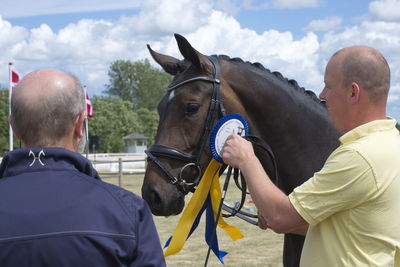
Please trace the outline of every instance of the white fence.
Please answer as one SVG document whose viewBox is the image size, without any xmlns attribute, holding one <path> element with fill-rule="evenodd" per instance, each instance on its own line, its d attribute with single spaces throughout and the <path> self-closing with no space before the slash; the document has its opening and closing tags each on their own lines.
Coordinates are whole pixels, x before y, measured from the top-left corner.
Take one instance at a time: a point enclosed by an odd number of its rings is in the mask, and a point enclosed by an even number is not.
<svg viewBox="0 0 400 267">
<path fill-rule="evenodd" d="M 140 174 L 144 172 L 146 165 L 146 155 L 142 153 L 138 154 L 139 153 L 114 153 L 110 154 L 89 154 L 88 158 L 92 163 L 94 168 L 100 173 L 113 173 L 120 172 L 132 174 Z"/>
<path fill-rule="evenodd" d="M 116 175 L 118 178 L 118 185 L 121 186 L 122 184 L 122 179 L 124 175 L 139 174 L 144 174 L 146 166 L 146 155 L 141 153 L 115 153 L 111 154 L 90 154 L 86 157 L 92 162 L 93 166 L 97 171 L 101 178 L 115 177 Z"/>
<path fill-rule="evenodd" d="M 118 176 L 118 184 L 121 185 L 123 175 L 138 174 L 144 174 L 146 166 L 146 155 L 143 153 L 105 153 L 101 154 L 81 154 L 92 162 L 93 166 L 97 171 L 101 178 L 113 177 Z M 0 162 L 3 160 L 0 158 Z"/>
</svg>

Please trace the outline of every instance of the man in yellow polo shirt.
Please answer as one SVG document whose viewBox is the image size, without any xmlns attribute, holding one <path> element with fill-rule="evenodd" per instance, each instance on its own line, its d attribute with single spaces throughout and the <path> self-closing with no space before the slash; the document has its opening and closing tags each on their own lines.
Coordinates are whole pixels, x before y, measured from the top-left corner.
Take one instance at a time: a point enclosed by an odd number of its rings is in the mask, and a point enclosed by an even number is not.
<svg viewBox="0 0 400 267">
<path fill-rule="evenodd" d="M 301 257 L 301 266 L 400 266 L 400 139 L 395 120 L 386 116 L 387 97 L 390 85 L 390 70 L 385 58 L 374 48 L 363 46 L 355 46 L 342 49 L 335 53 L 327 64 L 324 81 L 326 85 L 320 95 L 321 99 L 326 101 L 329 117 L 334 126 L 343 134 L 340 138 L 341 145 L 330 155 L 322 169 L 306 182 L 297 188 L 288 196 L 281 192 L 269 179 L 255 155 L 251 144 L 237 135 L 230 136 L 225 145 L 222 157 L 226 163 L 234 167 L 240 168 L 246 178 L 250 192 L 260 214 L 259 223 L 262 228 L 270 228 L 279 233 L 307 233 Z"/>
</svg>

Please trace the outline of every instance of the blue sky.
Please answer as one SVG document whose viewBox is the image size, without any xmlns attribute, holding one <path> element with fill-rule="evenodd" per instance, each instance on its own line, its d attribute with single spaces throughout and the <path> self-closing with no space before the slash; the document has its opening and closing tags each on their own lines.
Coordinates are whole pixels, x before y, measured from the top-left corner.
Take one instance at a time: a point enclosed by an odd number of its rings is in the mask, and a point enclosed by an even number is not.
<svg viewBox="0 0 400 267">
<path fill-rule="evenodd" d="M 196 49 L 205 54 L 226 54 L 232 57 L 240 57 L 246 61 L 260 62 L 269 69 L 279 71 L 289 78 L 296 79 L 301 86 L 319 93 L 323 86 L 323 75 L 325 64 L 333 52 L 345 46 L 362 44 L 374 46 L 384 54 L 390 64 L 392 72 L 392 86 L 389 101 L 388 114 L 400 120 L 400 0 L 349 1 L 307 0 L 173 0 L 122 0 L 116 1 L 94 0 L 81 1 L 73 0 L 44 0 L 38 1 L 16 0 L 6 2 L 1 0 L 0 19 L 0 83 L 1 87 L 7 87 L 8 77 L 7 62 L 14 62 L 16 70 L 23 75 L 36 68 L 53 67 L 75 73 L 88 88 L 89 94 L 100 94 L 108 82 L 107 71 L 111 63 L 118 59 L 141 60 L 147 58 L 152 62 L 146 48 L 146 44 L 150 44 L 156 51 L 181 58 L 173 38 L 175 32 L 184 35 Z"/>
</svg>

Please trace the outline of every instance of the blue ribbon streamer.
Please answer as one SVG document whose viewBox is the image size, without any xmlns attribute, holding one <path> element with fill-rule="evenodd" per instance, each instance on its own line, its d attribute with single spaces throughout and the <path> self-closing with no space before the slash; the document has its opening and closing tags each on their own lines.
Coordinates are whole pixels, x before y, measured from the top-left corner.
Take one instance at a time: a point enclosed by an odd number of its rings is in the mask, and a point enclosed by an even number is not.
<svg viewBox="0 0 400 267">
<path fill-rule="evenodd" d="M 212 241 L 211 248 L 214 254 L 215 254 L 222 264 L 224 264 L 223 257 L 227 255 L 228 253 L 219 249 L 216 229 L 216 225 L 212 205 L 210 194 L 209 193 L 204 204 L 197 216 L 193 224 L 186 240 L 188 240 L 192 233 L 195 231 L 199 224 L 202 214 L 206 209 L 206 221 L 205 238 L 206 242 L 210 247 L 210 243 L 214 230 L 215 232 L 214 237 Z M 164 248 L 168 247 L 172 239 L 172 235 L 165 243 Z"/>
</svg>

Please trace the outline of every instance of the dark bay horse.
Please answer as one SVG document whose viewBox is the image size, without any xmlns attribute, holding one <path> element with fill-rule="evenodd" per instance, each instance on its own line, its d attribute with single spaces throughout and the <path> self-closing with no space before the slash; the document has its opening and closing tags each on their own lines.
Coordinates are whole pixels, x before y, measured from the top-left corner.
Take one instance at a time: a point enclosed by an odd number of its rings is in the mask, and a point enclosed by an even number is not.
<svg viewBox="0 0 400 267">
<path fill-rule="evenodd" d="M 297 82 L 284 78 L 279 72 L 271 72 L 258 63 L 252 64 L 236 58 L 232 59 L 226 56 L 205 56 L 194 49 L 184 37 L 176 34 L 177 45 L 185 60 L 179 60 L 173 57 L 157 53 L 148 47 L 152 56 L 166 72 L 174 76 L 167 93 L 160 102 L 158 108 L 160 119 L 155 144 L 148 149 L 149 163 L 147 167 L 142 188 L 142 196 L 147 201 L 154 215 L 166 216 L 179 214 L 183 209 L 185 195 L 194 188 L 210 160 L 209 139 L 210 129 L 223 114 L 238 113 L 245 117 L 249 125 L 250 134 L 260 137 L 268 143 L 274 153 L 279 176 L 274 182 L 287 194 L 319 170 L 328 156 L 338 145 L 339 134 L 328 121 L 326 106 L 312 92 L 298 86 Z M 284 243 L 284 266 L 298 266 L 304 237 L 286 233 Z M 271 158 L 256 151 L 267 173 L 272 174 Z"/>
</svg>

